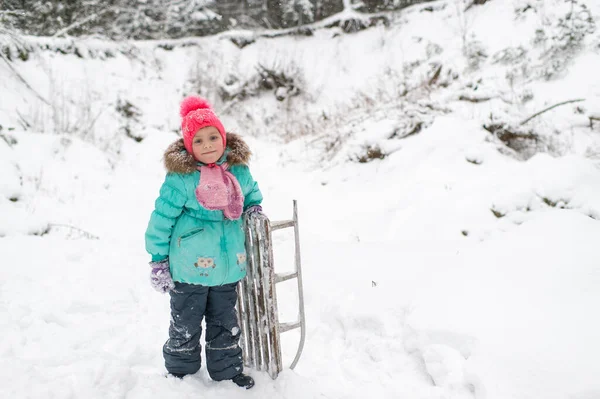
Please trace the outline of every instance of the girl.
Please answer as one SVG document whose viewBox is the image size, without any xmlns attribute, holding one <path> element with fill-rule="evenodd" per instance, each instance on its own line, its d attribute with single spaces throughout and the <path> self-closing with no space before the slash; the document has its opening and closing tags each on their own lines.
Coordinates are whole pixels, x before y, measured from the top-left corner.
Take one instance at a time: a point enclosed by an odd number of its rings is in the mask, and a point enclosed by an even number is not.
<svg viewBox="0 0 600 399">
<path fill-rule="evenodd" d="M 164 157 L 167 174 L 146 231 L 146 249 L 151 255 L 151 283 L 157 291 L 170 293 L 171 319 L 168 339 L 162 348 L 166 367 L 171 375 L 179 378 L 197 372 L 201 365 L 201 321 L 206 316 L 206 362 L 209 375 L 214 381 L 231 380 L 239 386 L 248 389 L 254 385 L 253 379 L 243 373 L 242 351 L 238 344 L 240 333 L 235 310 L 237 282 L 246 275 L 245 237 L 241 218 L 242 212 L 261 212 L 262 195 L 247 166 L 250 154 L 247 144 L 238 136 L 227 132 L 205 99 L 191 96 L 181 103 L 181 125 L 183 138 L 170 145 Z"/>
</svg>

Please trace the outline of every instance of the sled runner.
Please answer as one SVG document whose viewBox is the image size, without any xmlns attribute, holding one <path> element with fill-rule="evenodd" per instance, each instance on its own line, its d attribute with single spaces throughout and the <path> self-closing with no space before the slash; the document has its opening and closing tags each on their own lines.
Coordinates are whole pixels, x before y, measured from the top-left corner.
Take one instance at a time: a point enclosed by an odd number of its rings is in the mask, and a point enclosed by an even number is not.
<svg viewBox="0 0 600 399">
<path fill-rule="evenodd" d="M 260 371 L 267 371 L 271 378 L 276 379 L 278 375 L 283 369 L 280 341 L 280 334 L 300 327 L 301 336 L 296 355 L 290 366 L 291 370 L 295 367 L 301 355 L 304 345 L 306 328 L 305 324 L 298 223 L 296 200 L 293 204 L 293 219 L 271 223 L 267 217 L 259 213 L 255 213 L 245 217 L 244 223 L 247 256 L 246 277 L 240 281 L 238 288 L 238 315 L 241 332 L 241 343 L 244 361 L 244 365 Z M 280 274 L 275 273 L 271 235 L 272 231 L 294 227 L 295 245 L 295 272 Z M 289 323 L 279 323 L 276 294 L 276 284 L 293 278 L 297 279 L 299 305 L 297 322 Z"/>
</svg>

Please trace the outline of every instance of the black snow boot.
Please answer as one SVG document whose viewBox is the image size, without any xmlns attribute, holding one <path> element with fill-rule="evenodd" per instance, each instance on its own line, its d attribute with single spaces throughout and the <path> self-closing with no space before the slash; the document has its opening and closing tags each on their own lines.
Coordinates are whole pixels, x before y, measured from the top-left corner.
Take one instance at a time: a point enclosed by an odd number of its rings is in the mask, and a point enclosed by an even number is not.
<svg viewBox="0 0 600 399">
<path fill-rule="evenodd" d="M 231 379 L 233 382 L 240 387 L 247 389 L 251 389 L 254 385 L 254 381 L 252 377 L 248 375 L 241 373 Z"/>
<path fill-rule="evenodd" d="M 188 374 L 171 373 L 169 373 L 165 376 L 167 377 L 171 376 L 172 377 L 179 378 L 177 379 L 182 379 Z"/>
</svg>

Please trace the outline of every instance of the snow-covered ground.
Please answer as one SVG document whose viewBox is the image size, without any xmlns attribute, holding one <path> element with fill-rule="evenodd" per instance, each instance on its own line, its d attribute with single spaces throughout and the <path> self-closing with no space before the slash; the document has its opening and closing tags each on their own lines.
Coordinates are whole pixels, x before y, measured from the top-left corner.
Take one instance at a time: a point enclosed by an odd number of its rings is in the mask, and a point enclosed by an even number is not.
<svg viewBox="0 0 600 399">
<path fill-rule="evenodd" d="M 542 50 L 531 44 L 535 31 L 564 13 L 563 1 L 493 1 L 464 13 L 450 0 L 412 7 L 395 16 L 391 28 L 379 27 L 348 36 L 333 30 L 316 30 L 313 37 L 263 38 L 240 50 L 227 39 L 231 32 L 219 37 L 162 43 L 112 43 L 24 38 L 26 45 L 37 48 L 26 62 L 0 63 L 0 249 L 5 264 L 0 268 L 0 398 L 223 398 L 356 398 L 599 399 L 600 391 L 600 253 L 595 248 L 600 239 L 600 124 L 590 129 L 588 117 L 599 111 L 600 83 L 593 77 L 600 63 L 599 34 L 591 34 L 563 72 L 547 81 Z M 298 198 L 308 331 L 305 349 L 297 368 L 272 381 L 266 374 L 250 371 L 258 383 L 250 392 L 210 380 L 205 370 L 182 381 L 164 377 L 161 347 L 168 333 L 169 298 L 150 289 L 143 235 L 164 173 L 160 159 L 166 146 L 177 138 L 178 104 L 183 94 L 199 88 L 214 101 L 227 126 L 243 134 L 255 153 L 251 168 L 265 196 L 264 208 L 273 221 L 291 217 L 291 201 Z M 301 94 L 279 103 L 270 90 L 231 103 L 219 100 L 219 89 L 235 91 L 253 79 L 258 63 L 300 76 Z M 562 101 L 582 98 L 586 101 L 558 107 L 526 124 L 543 138 L 546 152 L 517 154 L 481 127 L 492 120 L 515 125 L 542 109 Z M 276 262 L 282 272 L 292 266 L 293 252 L 291 232 L 275 232 Z M 289 322 L 296 317 L 293 281 L 278 289 L 281 318 Z M 488 53 L 475 68 L 463 54 L 465 37 Z M 503 63 L 494 62 L 496 53 L 521 46 L 528 52 L 524 59 Z M 291 363 L 299 333 L 286 332 L 283 341 L 285 359 Z M 369 146 L 378 146 L 387 156 L 367 163 L 356 162 Z M 51 50 L 76 47 L 84 58 Z M 517 15 L 514 10 L 528 3 L 538 8 Z M 588 0 L 593 16 L 600 16 L 600 6 Z M 428 84 L 439 65 L 443 65 L 438 81 Z M 462 101 L 460 97 L 491 98 L 481 102 Z M 123 134 L 126 127 L 140 142 Z"/>
</svg>

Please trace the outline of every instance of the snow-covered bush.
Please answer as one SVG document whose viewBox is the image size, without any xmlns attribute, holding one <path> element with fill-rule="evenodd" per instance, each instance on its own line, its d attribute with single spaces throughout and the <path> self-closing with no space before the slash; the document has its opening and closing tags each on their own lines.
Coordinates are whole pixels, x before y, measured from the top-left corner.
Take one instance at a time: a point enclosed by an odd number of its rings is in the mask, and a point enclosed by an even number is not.
<svg viewBox="0 0 600 399">
<path fill-rule="evenodd" d="M 122 123 L 119 129 L 125 136 L 130 138 L 139 143 L 145 138 L 138 133 L 141 129 L 140 122 L 143 114 L 140 109 L 129 101 L 119 98 L 116 105 L 116 112 L 121 117 Z"/>
<path fill-rule="evenodd" d="M 465 44 L 464 51 L 464 55 L 467 59 L 468 67 L 473 70 L 479 69 L 482 64 L 489 57 L 482 42 L 478 40 L 473 37 L 468 40 Z"/>
<path fill-rule="evenodd" d="M 33 50 L 20 36 L 15 30 L 5 28 L 0 25 L 0 57 L 1 57 L 8 61 L 18 60 L 25 61 L 29 60 L 30 54 Z"/>
<path fill-rule="evenodd" d="M 570 10 L 564 15 L 559 18 L 554 27 L 551 37 L 553 44 L 551 51 L 564 53 L 575 52 L 582 49 L 586 36 L 595 32 L 595 22 L 590 11 L 586 5 L 576 0 L 565 0 L 568 5 L 570 5 Z"/>
<path fill-rule="evenodd" d="M 493 123 L 485 124 L 483 127 L 508 148 L 515 152 L 505 152 L 509 155 L 513 155 L 518 159 L 526 160 L 530 158 L 538 152 L 546 149 L 544 141 L 542 137 L 530 130 L 521 128 L 517 126 L 509 126 L 505 123 L 499 122 L 501 123 Z"/>
<path fill-rule="evenodd" d="M 256 96 L 263 92 L 272 92 L 278 101 L 283 101 L 288 98 L 299 95 L 302 91 L 304 83 L 304 79 L 302 71 L 299 66 L 293 63 L 284 63 L 277 60 L 267 65 L 259 63 L 255 66 L 255 72 L 245 78 L 238 72 L 233 71 L 227 74 L 216 89 L 221 100 L 226 103 L 235 100 L 242 100 Z"/>
<path fill-rule="evenodd" d="M 565 0 L 560 8 L 561 12 L 552 18 L 541 16 L 542 27 L 538 29 L 532 41 L 534 45 L 542 49 L 541 64 L 535 68 L 538 76 L 548 79 L 552 79 L 564 73 L 573 57 L 581 51 L 585 45 L 587 37 L 596 31 L 595 21 L 590 10 L 585 3 L 578 0 Z"/>
<path fill-rule="evenodd" d="M 359 163 L 366 163 L 375 160 L 380 160 L 384 159 L 388 155 L 377 145 L 365 145 L 363 148 L 363 152 L 355 155 L 350 159 Z"/>
<path fill-rule="evenodd" d="M 512 65 L 517 64 L 521 62 L 526 59 L 528 53 L 527 49 L 522 46 L 518 46 L 516 47 L 509 47 L 502 50 L 498 52 L 492 56 L 492 63 L 498 63 L 504 65 Z"/>
<path fill-rule="evenodd" d="M 218 89 L 218 94 L 221 100 L 226 103 L 234 100 L 239 101 L 258 95 L 260 78 L 258 74 L 253 74 L 247 81 L 237 74 L 229 73 L 223 80 Z"/>
<path fill-rule="evenodd" d="M 282 10 L 285 26 L 298 26 L 314 21 L 314 7 L 310 0 L 284 0 L 280 2 Z"/>
<path fill-rule="evenodd" d="M 280 101 L 282 101 L 289 97 L 296 96 L 302 91 L 303 79 L 302 71 L 298 65 L 293 63 L 281 64 L 283 63 L 274 62 L 271 66 L 266 66 L 258 64 L 257 68 L 259 77 L 260 78 L 259 87 L 265 90 L 274 90 L 275 97 Z"/>
<path fill-rule="evenodd" d="M 13 161 L 11 151 L 12 153 L 12 147 L 18 142 L 13 136 L 2 134 L 0 130 L 0 170 L 2 170 L 2 179 L 0 179 L 0 198 L 13 202 L 17 202 L 21 195 L 21 183 L 22 178 L 17 166 Z"/>
</svg>

